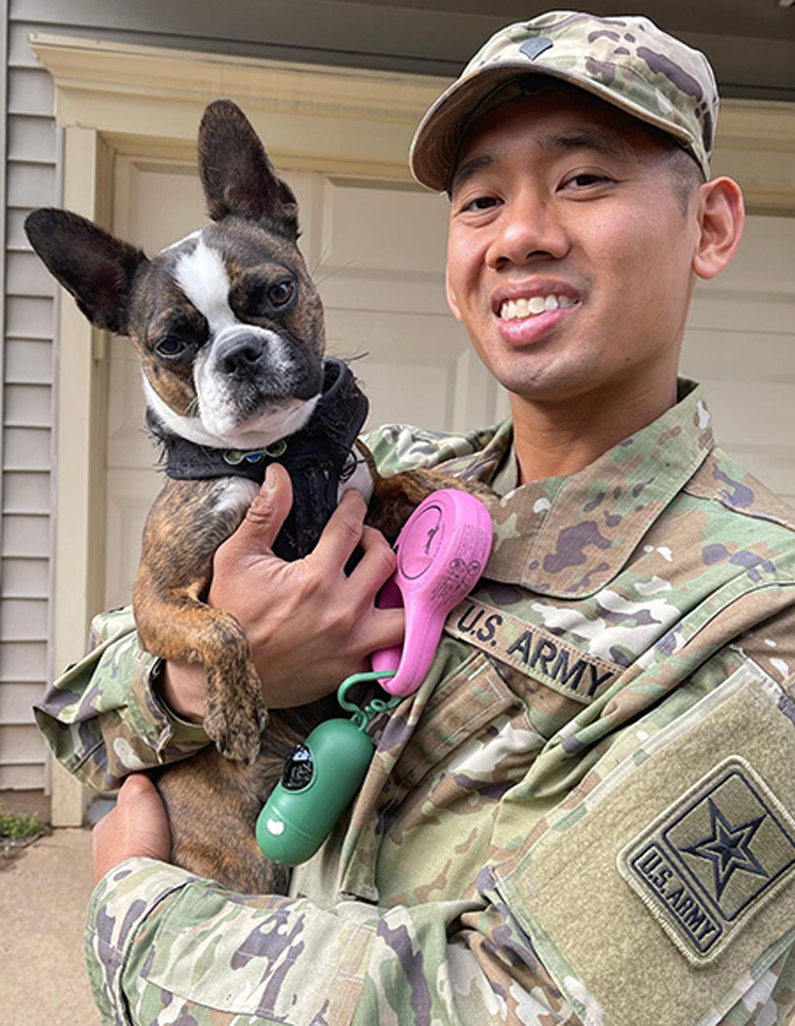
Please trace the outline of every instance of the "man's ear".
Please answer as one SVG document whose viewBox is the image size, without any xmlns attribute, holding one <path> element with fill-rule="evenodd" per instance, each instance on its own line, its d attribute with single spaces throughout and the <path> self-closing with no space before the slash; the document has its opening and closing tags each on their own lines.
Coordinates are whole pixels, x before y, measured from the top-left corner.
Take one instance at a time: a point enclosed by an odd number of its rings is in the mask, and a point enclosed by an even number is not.
<svg viewBox="0 0 795 1026">
<path fill-rule="evenodd" d="M 445 283 L 447 303 L 451 311 L 457 320 L 461 322 L 462 318 L 459 306 L 450 280 L 449 267 L 445 268 Z"/>
<path fill-rule="evenodd" d="M 710 279 L 716 276 L 729 264 L 735 253 L 741 239 L 745 218 L 743 197 L 739 185 L 730 178 L 722 177 L 710 181 L 699 187 L 698 212 L 700 227 L 700 236 L 693 263 L 693 269 L 696 275 L 703 279 Z"/>
</svg>

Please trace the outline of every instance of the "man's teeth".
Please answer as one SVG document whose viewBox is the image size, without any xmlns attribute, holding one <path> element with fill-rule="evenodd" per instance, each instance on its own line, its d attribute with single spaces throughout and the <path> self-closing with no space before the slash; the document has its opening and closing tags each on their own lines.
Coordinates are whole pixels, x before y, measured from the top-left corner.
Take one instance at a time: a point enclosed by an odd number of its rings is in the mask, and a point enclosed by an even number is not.
<svg viewBox="0 0 795 1026">
<path fill-rule="evenodd" d="M 555 295 L 551 294 L 546 296 L 534 296 L 529 299 L 522 298 L 515 300 L 510 300 L 503 303 L 500 309 L 499 315 L 501 319 L 518 319 L 537 315 L 547 311 L 551 311 L 576 305 L 575 300 L 565 295 Z"/>
</svg>

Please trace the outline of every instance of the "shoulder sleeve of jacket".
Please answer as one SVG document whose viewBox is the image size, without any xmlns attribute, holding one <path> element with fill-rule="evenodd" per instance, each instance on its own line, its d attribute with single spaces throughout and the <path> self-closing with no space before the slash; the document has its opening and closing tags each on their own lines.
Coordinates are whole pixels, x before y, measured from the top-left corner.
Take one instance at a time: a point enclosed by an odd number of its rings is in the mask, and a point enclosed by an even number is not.
<svg viewBox="0 0 795 1026">
<path fill-rule="evenodd" d="M 161 662 L 143 650 L 138 641 L 131 609 L 125 608 L 96 616 L 91 627 L 92 650 L 52 683 L 34 708 L 37 723 L 59 761 L 82 781 L 101 791 L 114 790 L 127 773 L 165 763 L 187 755 L 207 744 L 207 737 L 202 728 L 176 718 L 158 697 L 154 686 Z"/>
<path fill-rule="evenodd" d="M 372 454 L 379 473 L 388 476 L 418 467 L 431 468 L 456 458 L 470 455 L 483 449 L 496 433 L 496 426 L 461 434 L 429 431 L 409 425 L 392 424 L 380 427 L 364 435 L 362 439 Z"/>
<path fill-rule="evenodd" d="M 93 993 L 108 1022 L 154 1026 L 182 1020 L 200 1026 L 244 1020 L 248 1025 L 322 1022 L 329 1026 L 348 1026 L 477 1024 L 498 1021 L 514 1026 L 582 1026 L 586 1023 L 609 1023 L 573 979 L 567 980 L 568 989 L 581 995 L 576 1008 L 563 996 L 484 870 L 478 899 L 379 909 L 354 901 L 341 901 L 325 911 L 302 898 L 234 895 L 213 882 L 164 863 L 138 858 L 126 861 L 101 880 L 91 899 L 86 934 L 86 952 Z M 795 961 L 788 948 L 767 971 L 764 990 L 747 980 L 747 993 L 727 1017 L 709 1021 L 743 1025 L 755 1021 L 777 1021 L 774 1011 L 789 1008 Z M 757 1019 L 762 1004 L 768 1019 Z"/>
</svg>

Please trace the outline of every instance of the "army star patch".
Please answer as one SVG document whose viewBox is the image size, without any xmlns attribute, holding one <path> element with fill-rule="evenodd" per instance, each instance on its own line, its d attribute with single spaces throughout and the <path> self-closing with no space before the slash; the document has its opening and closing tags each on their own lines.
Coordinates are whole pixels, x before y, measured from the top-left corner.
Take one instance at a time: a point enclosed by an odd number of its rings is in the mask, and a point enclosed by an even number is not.
<svg viewBox="0 0 795 1026">
<path fill-rule="evenodd" d="M 680 951 L 695 965 L 709 964 L 745 925 L 791 875 L 795 865 L 795 822 L 747 761 L 732 755 L 704 777 L 618 854 L 618 869 Z"/>
</svg>

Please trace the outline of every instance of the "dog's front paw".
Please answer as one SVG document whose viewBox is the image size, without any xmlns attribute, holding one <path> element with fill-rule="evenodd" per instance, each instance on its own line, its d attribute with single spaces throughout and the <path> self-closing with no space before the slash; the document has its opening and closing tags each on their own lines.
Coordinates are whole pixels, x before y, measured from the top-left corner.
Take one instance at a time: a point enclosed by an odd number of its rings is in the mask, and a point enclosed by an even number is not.
<svg viewBox="0 0 795 1026">
<path fill-rule="evenodd" d="M 222 755 L 231 760 L 251 764 L 258 758 L 266 735 L 268 713 L 264 703 L 259 677 L 252 667 L 245 680 L 230 689 L 228 680 L 218 679 L 221 675 L 208 669 L 207 676 L 207 705 L 204 723 L 205 730 Z"/>
</svg>

